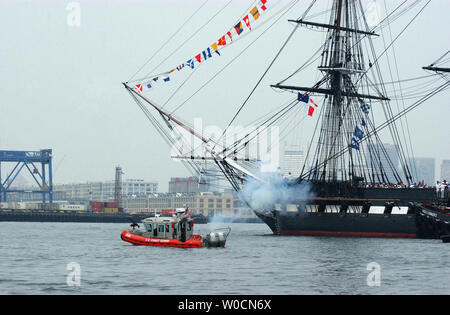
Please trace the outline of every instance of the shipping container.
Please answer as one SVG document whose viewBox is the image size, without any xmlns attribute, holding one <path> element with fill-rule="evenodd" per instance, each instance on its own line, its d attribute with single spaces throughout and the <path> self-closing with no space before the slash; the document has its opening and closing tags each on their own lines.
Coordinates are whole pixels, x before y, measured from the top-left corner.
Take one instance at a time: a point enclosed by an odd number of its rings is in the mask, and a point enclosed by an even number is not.
<svg viewBox="0 0 450 315">
<path fill-rule="evenodd" d="M 24 202 L 17 202 L 16 205 L 16 209 L 21 209 L 25 210 L 26 208 L 26 203 Z"/>
<path fill-rule="evenodd" d="M 105 208 L 118 208 L 118 202 L 114 201 L 116 202 L 106 202 Z"/>
<path fill-rule="evenodd" d="M 60 206 L 61 211 L 62 210 L 71 211 L 78 211 L 82 212 L 87 211 L 87 206 L 85 205 L 78 205 L 68 204 L 64 204 Z"/>
<path fill-rule="evenodd" d="M 118 208 L 104 208 L 104 213 L 118 213 Z"/>
<path fill-rule="evenodd" d="M 89 202 L 90 206 L 94 208 L 94 207 L 97 208 L 103 208 L 104 206 L 104 202 L 98 202 L 93 201 Z"/>
<path fill-rule="evenodd" d="M 163 209 L 161 212 L 162 215 L 172 215 L 176 214 L 176 209 Z"/>
<path fill-rule="evenodd" d="M 35 203 L 27 203 L 26 205 L 26 209 L 29 210 L 41 210 L 42 207 L 41 204 Z"/>
</svg>

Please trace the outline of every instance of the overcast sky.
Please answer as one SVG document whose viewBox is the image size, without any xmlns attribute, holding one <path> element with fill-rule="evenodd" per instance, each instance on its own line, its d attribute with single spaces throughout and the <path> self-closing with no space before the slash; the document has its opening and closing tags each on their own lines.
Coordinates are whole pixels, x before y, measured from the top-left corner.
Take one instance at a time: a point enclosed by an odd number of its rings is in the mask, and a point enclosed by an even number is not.
<svg viewBox="0 0 450 315">
<path fill-rule="evenodd" d="M 54 183 L 82 182 L 114 179 L 114 166 L 121 165 L 125 173 L 124 177 L 158 181 L 162 191 L 167 190 L 169 177 L 189 175 L 181 164 L 170 160 L 170 149 L 156 132 L 122 86 L 163 44 L 205 0 L 132 0 L 94 0 L 72 1 L 80 7 L 80 25 L 69 25 L 67 18 L 71 12 L 67 6 L 71 1 L 42 1 L 0 0 L 0 150 L 35 150 L 50 148 L 54 151 Z M 201 117 L 204 125 L 226 125 L 262 74 L 293 28 L 287 19 L 300 17 L 311 1 L 302 0 L 234 63 L 189 102 L 179 114 L 192 124 L 194 117 Z M 400 78 L 405 79 L 427 74 L 420 68 L 431 63 L 449 49 L 450 5 L 449 0 L 434 0 L 395 44 Z M 253 1 L 235 0 L 228 4 L 229 0 L 210 0 L 145 69 L 149 71 L 186 40 L 186 44 L 154 72 L 169 70 L 205 49 L 237 21 Z M 450 159 L 449 106 L 449 91 L 437 96 L 408 115 L 415 157 L 436 157 L 438 173 L 442 159 Z M 323 33 L 301 28 L 278 61 L 277 68 L 264 79 L 254 98 L 239 118 L 239 123 L 249 122 L 264 109 L 270 110 L 270 104 L 279 104 L 289 98 L 271 89 L 268 85 L 278 82 L 299 67 L 321 45 Z M 169 106 L 174 107 L 188 97 L 201 82 L 222 67 L 260 34 L 265 26 L 261 27 L 228 49 L 224 49 L 221 56 L 212 61 L 185 91 L 178 93 Z M 317 77 L 316 71 L 296 78 L 290 82 L 304 85 L 312 84 Z M 177 86 L 175 81 L 167 91 L 158 91 L 157 99 L 166 100 Z M 227 6 L 199 34 L 191 34 L 225 6 Z M 395 36 L 408 21 L 406 18 L 391 27 Z M 290 1 L 272 0 L 274 13 Z M 329 8 L 329 0 L 318 0 L 319 11 Z M 388 0 L 391 7 L 400 2 Z M 259 22 L 265 22 L 263 14 Z M 382 7 L 386 2 L 378 1 Z M 385 81 L 391 81 L 387 74 Z"/>
</svg>

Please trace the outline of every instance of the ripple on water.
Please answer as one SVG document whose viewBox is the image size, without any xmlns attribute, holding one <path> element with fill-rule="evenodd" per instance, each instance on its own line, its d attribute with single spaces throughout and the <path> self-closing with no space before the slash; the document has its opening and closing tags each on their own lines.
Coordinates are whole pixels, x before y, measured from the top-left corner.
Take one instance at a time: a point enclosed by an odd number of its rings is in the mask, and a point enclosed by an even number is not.
<svg viewBox="0 0 450 315">
<path fill-rule="evenodd" d="M 277 294 L 449 294 L 450 273 L 442 268 L 450 262 L 449 247 L 437 240 L 409 240 L 273 236 L 265 224 L 224 224 L 233 227 L 225 249 L 185 249 L 130 246 L 120 240 L 119 234 L 127 225 L 120 224 L 36 223 L 0 222 L 0 237 L 6 241 L 0 245 L 0 293 L 9 294 L 178 294 Z M 81 268 L 81 287 L 71 287 L 66 284 L 68 273 L 67 264 L 71 262 L 78 262 Z M 372 262 L 378 263 L 381 269 L 381 287 L 371 287 L 367 285 L 368 270 L 367 265 Z M 200 225 L 203 232 L 211 228 L 206 225 Z M 28 233 L 15 233 L 19 229 Z"/>
</svg>

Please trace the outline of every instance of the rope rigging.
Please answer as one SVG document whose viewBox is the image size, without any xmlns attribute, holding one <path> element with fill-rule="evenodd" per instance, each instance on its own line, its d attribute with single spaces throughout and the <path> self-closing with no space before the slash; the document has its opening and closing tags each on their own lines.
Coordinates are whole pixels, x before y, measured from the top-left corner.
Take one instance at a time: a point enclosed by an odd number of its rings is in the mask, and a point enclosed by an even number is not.
<svg viewBox="0 0 450 315">
<path fill-rule="evenodd" d="M 180 26 L 163 44 L 143 65 L 132 75 L 128 81 L 129 82 L 146 66 L 157 56 L 160 52 L 184 27 L 207 3 L 210 0 L 206 0 L 203 4 L 201 4 L 199 8 Z"/>
<path fill-rule="evenodd" d="M 400 79 L 398 61 L 393 46 L 432 0 L 427 1 L 406 25 L 394 36 L 390 25 L 424 0 L 419 0 L 409 3 L 405 0 L 389 13 L 385 0 L 386 17 L 371 29 L 367 24 L 367 20 L 360 1 L 344 1 L 342 9 L 335 3 L 332 9 L 310 14 L 317 0 L 313 0 L 298 21 L 331 12 L 326 41 L 299 68 L 278 83 L 277 87 L 320 60 L 320 69 L 323 74 L 309 90 L 303 90 L 307 97 L 325 93 L 318 112 L 310 144 L 307 151 L 305 161 L 312 160 L 311 168 L 306 171 L 307 163 L 303 164 L 298 182 L 305 180 L 334 182 L 339 180 L 348 181 L 359 177 L 372 184 L 383 182 L 404 182 L 380 137 L 380 130 L 389 129 L 399 160 L 401 168 L 407 182 L 411 183 L 416 170 L 411 168 L 408 161 L 414 156 L 410 128 L 405 115 L 431 97 L 448 89 L 450 85 L 448 78 L 439 73 Z M 296 131 L 305 122 L 306 114 L 302 115 L 299 99 L 292 99 L 254 120 L 258 127 L 228 144 L 227 132 L 249 102 L 262 82 L 279 58 L 296 32 L 301 23 L 297 23 L 234 114 L 219 137 L 206 139 L 196 147 L 190 147 L 191 152 L 179 149 L 181 155 L 191 155 L 191 159 L 181 161 L 197 174 L 208 174 L 207 168 L 212 162 L 216 167 L 213 173 L 219 170 L 237 191 L 249 175 L 226 160 L 238 161 L 238 155 L 248 150 L 250 143 L 277 123 L 282 124 L 280 139 L 285 139 Z M 195 68 L 168 97 L 159 108 L 172 108 L 167 115 L 160 113 L 166 126 L 153 116 L 137 94 L 128 89 L 134 100 L 167 143 L 172 146 L 176 143 L 173 132 L 178 123 L 172 119 L 173 115 L 232 64 L 300 1 L 293 0 L 262 24 L 274 21 L 224 66 L 216 72 L 188 97 L 176 106 L 170 106 L 176 95 L 192 80 L 199 67 Z M 136 76 L 193 17 L 209 0 L 206 0 L 132 77 Z M 212 160 L 195 161 L 193 153 L 209 144 Z M 381 31 L 383 48 L 378 55 L 370 35 L 376 30 Z M 385 118 L 383 123 L 376 126 L 374 110 L 362 110 L 362 105 L 372 109 L 380 106 Z M 146 75 L 148 77 L 191 39 L 194 33 Z M 256 156 L 253 162 L 247 157 L 238 164 L 246 168 L 257 168 L 260 162 Z M 386 58 L 390 82 L 384 82 L 380 65 L 381 58 Z M 200 30 L 207 25 L 230 4 L 231 0 L 198 29 Z M 430 66 L 443 64 L 449 60 L 448 51 Z M 420 98 L 408 107 L 405 100 Z M 194 128 L 188 127 L 185 132 L 194 134 Z M 396 103 L 396 113 L 390 103 L 391 99 Z M 442 76 L 447 80 L 444 84 L 440 84 Z M 407 82 L 412 82 L 411 86 L 401 86 Z M 358 33 L 361 25 L 365 30 Z M 387 85 L 393 86 L 391 90 L 386 89 Z"/>
</svg>

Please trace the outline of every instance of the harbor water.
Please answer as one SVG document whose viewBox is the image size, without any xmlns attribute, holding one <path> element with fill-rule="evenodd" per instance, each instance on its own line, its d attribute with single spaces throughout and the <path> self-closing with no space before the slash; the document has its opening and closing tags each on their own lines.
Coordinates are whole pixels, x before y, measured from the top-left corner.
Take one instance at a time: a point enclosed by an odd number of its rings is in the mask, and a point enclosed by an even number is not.
<svg viewBox="0 0 450 315">
<path fill-rule="evenodd" d="M 231 232 L 225 248 L 213 248 L 189 249 L 134 246 L 120 240 L 120 233 L 128 224 L 74 223 L 34 223 L 0 222 L 0 294 L 179 294 L 183 295 L 218 294 L 276 294 L 446 294 L 450 294 L 450 245 L 437 240 L 273 236 L 265 224 L 196 224 L 195 229 L 203 234 L 215 228 L 231 226 Z"/>
</svg>

